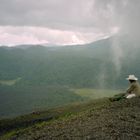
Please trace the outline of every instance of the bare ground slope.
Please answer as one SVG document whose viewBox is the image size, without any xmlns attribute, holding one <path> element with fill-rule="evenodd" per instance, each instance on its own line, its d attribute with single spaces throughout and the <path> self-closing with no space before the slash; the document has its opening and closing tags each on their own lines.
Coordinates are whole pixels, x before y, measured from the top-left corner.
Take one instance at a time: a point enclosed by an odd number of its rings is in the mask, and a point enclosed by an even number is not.
<svg viewBox="0 0 140 140">
<path fill-rule="evenodd" d="M 65 140 L 86 140 L 91 139 L 104 140 L 140 140 L 140 98 L 138 97 L 139 98 L 135 98 L 127 100 L 116 101 L 104 106 L 101 108 L 95 108 L 93 107 L 76 115 L 59 119 L 56 120 L 48 123 L 43 123 L 39 125 L 36 125 L 18 132 L 8 139 L 13 140 Z"/>
</svg>

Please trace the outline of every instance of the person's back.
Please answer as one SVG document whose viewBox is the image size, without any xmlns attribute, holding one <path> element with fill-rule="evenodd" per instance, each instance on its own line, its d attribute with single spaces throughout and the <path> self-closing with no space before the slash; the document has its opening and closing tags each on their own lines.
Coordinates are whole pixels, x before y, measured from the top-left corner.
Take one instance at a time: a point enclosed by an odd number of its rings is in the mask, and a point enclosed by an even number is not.
<svg viewBox="0 0 140 140">
<path fill-rule="evenodd" d="M 138 79 L 139 78 L 135 77 L 135 75 L 129 75 L 128 79 L 127 77 L 126 79 L 130 82 L 130 86 L 125 93 L 122 93 L 118 94 L 111 98 L 108 99 L 111 101 L 118 101 L 122 99 L 128 99 L 138 96 L 140 96 L 140 84 L 138 83 Z"/>
<path fill-rule="evenodd" d="M 134 94 L 136 94 L 136 96 L 140 96 L 140 83 L 139 85 L 138 81 L 132 81 L 130 86 L 128 90 L 127 89 L 127 93 Z"/>
</svg>

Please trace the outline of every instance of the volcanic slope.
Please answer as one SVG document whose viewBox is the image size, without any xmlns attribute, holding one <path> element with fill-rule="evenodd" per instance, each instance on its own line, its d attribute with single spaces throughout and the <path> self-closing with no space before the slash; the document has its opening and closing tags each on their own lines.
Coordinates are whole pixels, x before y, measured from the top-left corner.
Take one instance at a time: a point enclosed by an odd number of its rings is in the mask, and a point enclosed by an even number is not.
<svg viewBox="0 0 140 140">
<path fill-rule="evenodd" d="M 75 114 L 67 115 L 58 118 L 50 121 L 48 122 L 43 121 L 45 122 L 38 123 L 32 126 L 7 134 L 4 135 L 6 136 L 1 137 L 2 139 L 17 140 L 48 140 L 52 139 L 57 140 L 84 140 L 88 139 L 107 140 L 111 139 L 114 140 L 139 140 L 140 138 L 140 99 L 138 96 L 137 98 L 133 98 L 128 100 L 124 99 L 119 101 L 111 102 L 107 99 L 104 99 L 107 101 L 101 101 L 100 104 L 96 105 L 92 102 L 86 106 L 84 110 Z"/>
</svg>

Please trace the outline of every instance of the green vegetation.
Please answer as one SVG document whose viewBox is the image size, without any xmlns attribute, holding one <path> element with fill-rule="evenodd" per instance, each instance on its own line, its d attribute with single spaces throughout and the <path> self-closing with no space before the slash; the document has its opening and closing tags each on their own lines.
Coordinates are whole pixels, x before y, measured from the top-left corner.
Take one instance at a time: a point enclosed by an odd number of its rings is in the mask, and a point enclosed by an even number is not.
<svg viewBox="0 0 140 140">
<path fill-rule="evenodd" d="M 106 97 L 110 97 L 117 93 L 119 93 L 119 91 L 115 90 L 108 90 L 88 89 L 69 89 L 71 88 L 56 86 L 58 87 L 50 86 L 51 87 L 43 86 L 16 86 L 16 88 L 12 86 L 6 87 L 8 86 L 0 86 L 1 91 L 0 94 L 1 98 L 0 99 L 1 104 L 0 109 L 0 116 L 1 118 L 10 117 L 16 117 L 14 116 L 25 114 L 36 111 L 48 109 L 52 108 L 69 104 L 72 104 L 78 102 L 83 102 L 88 101 L 92 99 L 96 99 Z"/>
<path fill-rule="evenodd" d="M 114 87 L 117 80 L 115 74 L 113 78 L 108 75 L 113 75 L 115 70 L 114 64 L 112 62 L 108 44 L 108 41 L 104 40 L 101 42 L 95 43 L 85 46 L 81 47 L 77 46 L 61 47 L 56 48 L 54 47 L 50 48 L 40 47 L 41 46 L 26 48 L 28 49 L 11 48 L 13 49 L 4 48 L 0 48 L 0 62 L 1 66 L 0 73 L 0 80 L 12 80 L 21 77 L 21 80 L 16 84 L 25 85 L 55 85 L 68 86 L 78 88 L 89 87 L 100 88 L 100 86 L 107 88 Z M 102 73 L 107 76 L 102 78 Z M 106 79 L 109 82 L 105 82 Z"/>
<path fill-rule="evenodd" d="M 119 93 L 121 93 L 121 91 L 115 90 L 100 89 L 89 89 L 86 88 L 82 89 L 73 89 L 73 90 L 76 94 L 81 96 L 82 97 L 86 97 L 92 99 L 97 99 L 106 97 L 110 97 L 115 95 Z"/>
<path fill-rule="evenodd" d="M 1 89 L 0 96 L 1 97 L 0 100 L 1 105 L 0 108 L 0 116 L 1 118 L 6 117 L 13 117 L 18 115 L 30 113 L 31 112 L 40 110 L 45 109 L 61 106 L 72 103 L 80 101 L 84 101 L 85 99 L 82 97 L 69 90 L 68 88 L 64 87 L 59 87 L 61 86 L 56 87 L 38 86 L 16 86 L 0 86 L 0 91 Z"/>
<path fill-rule="evenodd" d="M 44 133 L 46 138 L 46 132 L 59 133 L 60 128 L 58 124 L 62 118 L 61 124 L 63 132 L 71 130 L 72 131 L 68 134 L 73 133 L 73 127 L 77 122 L 78 126 L 84 119 L 85 125 L 93 123 L 96 131 L 96 127 L 100 126 L 100 120 L 98 125 L 94 124 L 94 119 L 98 121 L 100 114 L 99 109 L 102 113 L 102 107 L 106 110 L 101 114 L 107 114 L 102 118 L 104 123 L 104 118 L 108 119 L 108 115 L 112 110 L 114 106 L 109 110 L 105 108 L 111 104 L 108 99 L 100 99 L 98 98 L 109 97 L 121 92 L 121 90 L 126 88 L 127 81 L 124 80 L 128 74 L 140 75 L 140 62 L 139 64 L 140 56 L 140 50 L 129 52 L 131 51 L 125 50 L 125 56 L 121 60 L 121 69 L 118 70 L 114 61 L 114 52 L 112 52 L 110 39 L 106 39 L 104 40 L 89 44 L 79 46 L 53 47 L 47 48 L 40 46 L 27 47 L 22 49 L 18 48 L 13 48 L 1 47 L 0 50 L 0 119 L 0 135 L 2 140 L 13 137 L 13 139 L 23 134 L 28 137 L 28 131 L 31 137 L 39 138 L 40 134 Z M 133 107 L 131 111 L 126 111 L 128 108 L 129 101 L 125 104 L 124 113 L 133 112 Z M 71 128 L 63 129 L 63 127 L 68 126 L 64 124 L 70 119 Z M 122 50 L 125 45 L 129 45 L 122 42 Z M 119 103 L 115 106 L 115 112 L 119 104 Z M 35 129 L 36 136 L 32 135 Z M 55 127 L 57 132 L 51 130 Z M 89 122 L 86 122 L 85 118 L 89 119 Z M 47 131 L 42 133 L 43 129 Z M 121 110 L 117 110 L 120 114 Z M 76 121 L 72 121 L 73 117 Z M 41 131 L 38 134 L 38 129 Z M 52 128 L 47 127 L 50 125 Z M 93 121 L 90 121 L 91 117 Z M 136 108 L 137 113 L 137 107 Z"/>
<path fill-rule="evenodd" d="M 93 43 L 79 46 L 55 47 L 31 46 L 22 49 L 20 48 L 16 48 L 0 47 L 0 104 L 1 102 L 0 111 L 0 117 L 12 117 L 23 114 L 29 113 L 35 110 L 46 109 L 64 105 L 81 101 L 87 101 L 92 99 L 111 96 L 116 94 L 114 90 L 126 89 L 127 85 L 127 81 L 124 80 L 128 74 L 133 73 L 136 75 L 140 75 L 139 50 L 137 52 L 131 51 L 133 52 L 125 51 L 125 57 L 121 61 L 122 66 L 118 74 L 116 66 L 114 62 L 114 53 L 112 53 L 111 44 L 110 39 L 105 39 Z M 100 94 L 100 90 L 91 90 L 94 89 L 108 89 L 111 91 L 104 90 Z M 127 44 L 121 43 L 125 45 Z"/>
<path fill-rule="evenodd" d="M 18 79 L 8 80 L 0 80 L 0 84 L 3 85 L 11 86 L 16 84 L 21 78 L 16 78 Z"/>
</svg>

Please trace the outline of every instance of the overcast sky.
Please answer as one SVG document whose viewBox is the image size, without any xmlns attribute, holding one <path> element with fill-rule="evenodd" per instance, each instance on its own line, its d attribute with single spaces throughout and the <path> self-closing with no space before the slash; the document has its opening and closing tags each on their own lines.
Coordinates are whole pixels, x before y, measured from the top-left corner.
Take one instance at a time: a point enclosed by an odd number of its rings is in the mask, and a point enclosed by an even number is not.
<svg viewBox="0 0 140 140">
<path fill-rule="evenodd" d="M 100 39 L 108 37 L 117 33 L 122 34 L 127 34 L 131 36 L 136 37 L 140 35 L 140 0 L 0 0 L 0 44 L 5 45 L 30 44 L 76 44 L 81 44 L 91 42 Z"/>
</svg>

